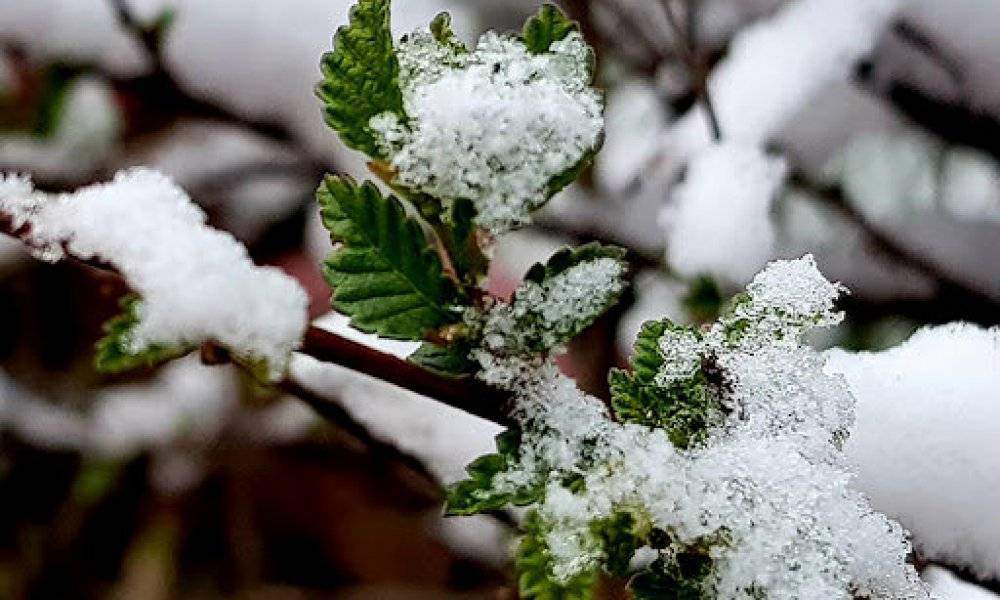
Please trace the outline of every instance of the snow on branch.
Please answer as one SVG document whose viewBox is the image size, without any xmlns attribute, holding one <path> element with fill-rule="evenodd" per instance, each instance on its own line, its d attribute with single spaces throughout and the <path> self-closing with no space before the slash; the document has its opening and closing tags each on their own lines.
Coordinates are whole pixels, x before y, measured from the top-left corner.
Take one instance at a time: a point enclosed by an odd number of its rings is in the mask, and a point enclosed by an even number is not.
<svg viewBox="0 0 1000 600">
<path fill-rule="evenodd" d="M 1000 474 L 996 458 L 996 444 L 1000 434 L 1000 328 L 985 329 L 972 325 L 956 323 L 922 329 L 901 345 L 881 353 L 849 353 L 835 350 L 829 354 L 828 371 L 843 374 L 858 400 L 858 421 L 844 450 L 858 467 L 857 487 L 870 495 L 875 506 L 898 519 L 912 532 L 916 546 L 926 559 L 967 567 L 982 578 L 1000 578 L 1000 524 L 995 515 L 1000 502 Z"/>
<path fill-rule="evenodd" d="M 307 325 L 307 296 L 295 280 L 275 268 L 254 266 L 244 247 L 229 234 L 207 227 L 205 213 L 166 176 L 151 170 L 137 168 L 118 173 L 112 182 L 88 187 L 71 194 L 50 195 L 32 191 L 27 179 L 6 175 L 0 188 L 0 209 L 10 221 L 10 229 L 17 232 L 39 259 L 55 262 L 68 255 L 86 261 L 95 260 L 115 267 L 141 299 L 135 307 L 135 323 L 127 330 L 127 351 L 136 354 L 155 347 L 187 347 L 214 340 L 248 360 L 264 361 L 270 378 L 280 376 L 291 353 L 298 345 Z"/>
</svg>

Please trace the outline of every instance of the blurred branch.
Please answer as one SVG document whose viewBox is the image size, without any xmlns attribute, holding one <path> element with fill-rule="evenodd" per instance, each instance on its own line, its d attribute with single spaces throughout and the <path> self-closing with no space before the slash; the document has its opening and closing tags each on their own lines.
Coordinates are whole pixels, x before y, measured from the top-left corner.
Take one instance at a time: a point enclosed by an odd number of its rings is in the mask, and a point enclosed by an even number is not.
<svg viewBox="0 0 1000 600">
<path fill-rule="evenodd" d="M 686 22 L 683 26 L 675 12 L 672 0 L 661 0 L 661 5 L 677 41 L 677 45 L 680 49 L 690 76 L 694 93 L 700 100 L 705 111 L 713 140 L 719 143 L 722 139 L 722 133 L 717 114 L 710 93 L 708 85 L 709 67 L 698 50 L 696 37 L 697 0 L 687 0 L 685 4 Z"/>
<path fill-rule="evenodd" d="M 841 189 L 834 186 L 818 187 L 805 180 L 801 175 L 792 175 L 789 184 L 803 189 L 816 196 L 864 233 L 867 241 L 873 250 L 887 258 L 907 266 L 932 280 L 937 287 L 937 297 L 933 302 L 921 301 L 925 306 L 914 306 L 904 302 L 896 303 L 896 312 L 914 317 L 914 309 L 918 309 L 923 321 L 942 319 L 941 314 L 990 325 L 1000 321 L 1000 302 L 957 279 L 926 257 L 907 248 L 882 231 L 846 199 Z M 850 303 L 860 312 L 864 311 L 863 303 L 853 299 Z"/>
</svg>

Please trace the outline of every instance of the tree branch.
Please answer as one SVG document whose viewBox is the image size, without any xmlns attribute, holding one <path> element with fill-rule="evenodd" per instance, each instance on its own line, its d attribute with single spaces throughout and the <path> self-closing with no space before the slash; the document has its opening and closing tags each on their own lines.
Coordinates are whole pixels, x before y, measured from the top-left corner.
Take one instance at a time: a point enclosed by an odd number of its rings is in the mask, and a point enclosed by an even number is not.
<svg viewBox="0 0 1000 600">
<path fill-rule="evenodd" d="M 709 89 L 708 82 L 709 70 L 698 52 L 695 38 L 696 26 L 696 8 L 692 1 L 686 2 L 686 27 L 682 25 L 673 8 L 672 0 L 662 0 L 661 5 L 680 48 L 692 81 L 692 89 L 701 102 L 705 111 L 712 137 L 715 142 L 720 142 L 722 138 L 722 132 L 719 121 Z"/>
</svg>

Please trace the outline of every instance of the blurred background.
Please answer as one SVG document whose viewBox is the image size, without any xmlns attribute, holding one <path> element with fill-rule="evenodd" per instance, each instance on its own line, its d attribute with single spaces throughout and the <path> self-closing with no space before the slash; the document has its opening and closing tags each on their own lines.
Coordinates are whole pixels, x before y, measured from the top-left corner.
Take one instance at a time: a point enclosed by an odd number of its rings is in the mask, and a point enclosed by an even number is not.
<svg viewBox="0 0 1000 600">
<path fill-rule="evenodd" d="M 823 273 L 849 287 L 846 322 L 815 344 L 877 350 L 897 344 L 921 325 L 959 320 L 993 326 L 1000 320 L 1000 2 L 985 0 L 567 0 L 560 2 L 598 51 L 598 85 L 607 93 L 607 132 L 604 150 L 582 180 L 552 201 L 531 227 L 501 239 L 489 284 L 497 294 L 509 293 L 529 266 L 562 244 L 598 240 L 627 246 L 636 268 L 632 295 L 573 345 L 562 363 L 590 393 L 604 395 L 606 369 L 622 363 L 642 321 L 662 317 L 694 323 L 713 319 L 722 303 L 770 259 L 813 253 Z M 71 264 L 47 265 L 31 260 L 14 240 L 0 241 L 0 598 L 514 598 L 509 551 L 515 541 L 507 514 L 452 520 L 441 518 L 442 485 L 461 477 L 464 463 L 491 449 L 497 426 L 332 366 L 297 357 L 292 371 L 314 391 L 336 402 L 324 421 L 301 401 L 261 389 L 226 367 L 206 367 L 193 356 L 126 380 L 97 375 L 91 367 L 92 347 L 125 291 L 118 281 Z M 41 190 L 60 191 L 107 179 L 120 168 L 147 164 L 173 176 L 209 214 L 212 223 L 244 241 L 257 263 L 278 265 L 299 279 L 312 296 L 312 313 L 327 328 L 365 340 L 328 312 L 329 292 L 317 268 L 330 248 L 311 195 L 326 170 L 365 177 L 365 164 L 324 126 L 312 88 L 319 77 L 318 60 L 349 10 L 345 0 L 0 0 L 0 170 L 30 173 Z M 397 35 L 424 25 L 440 10 L 452 11 L 457 31 L 471 43 L 484 29 L 516 29 L 539 5 L 533 0 L 397 0 L 393 17 Z M 986 598 L 939 569 L 926 572 L 947 597 Z M 706 150 L 714 138 L 733 145 L 733 160 L 714 161 Z M 403 356 L 414 348 L 401 342 L 382 348 Z M 749 152 L 749 167 L 732 166 Z"/>
</svg>

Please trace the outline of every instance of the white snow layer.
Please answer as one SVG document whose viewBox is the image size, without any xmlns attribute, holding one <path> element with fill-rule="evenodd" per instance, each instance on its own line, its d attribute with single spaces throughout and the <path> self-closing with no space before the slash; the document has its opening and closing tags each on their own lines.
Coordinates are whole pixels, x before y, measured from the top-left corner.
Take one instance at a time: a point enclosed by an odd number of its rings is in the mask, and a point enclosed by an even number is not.
<svg viewBox="0 0 1000 600">
<path fill-rule="evenodd" d="M 829 352 L 828 371 L 845 375 L 857 400 L 857 422 L 845 450 L 858 470 L 857 487 L 870 496 L 875 507 L 894 517 L 912 532 L 914 544 L 926 559 L 967 567 L 980 576 L 994 579 L 1000 576 L 1000 523 L 995 512 L 1000 503 L 1000 469 L 995 456 L 1000 436 L 1000 328 L 984 329 L 967 323 L 924 328 L 900 346 L 880 353 Z"/>
<path fill-rule="evenodd" d="M 786 170 L 784 160 L 766 154 L 754 146 L 727 142 L 706 148 L 693 157 L 689 163 L 685 180 L 675 190 L 670 204 L 661 212 L 661 221 L 667 235 L 667 258 L 670 265 L 682 276 L 712 275 L 723 282 L 741 284 L 747 281 L 773 257 L 775 250 L 775 233 L 771 215 L 772 204 L 783 182 Z"/>
<path fill-rule="evenodd" d="M 295 280 L 275 268 L 254 266 L 244 247 L 230 235 L 206 226 L 206 215 L 169 179 L 155 171 L 139 168 L 120 172 L 111 183 L 89 186 L 71 194 L 49 195 L 35 193 L 24 195 L 25 181 L 6 177 L 0 209 L 12 216 L 16 227 L 28 226 L 26 242 L 40 259 L 56 261 L 68 254 L 84 260 L 96 259 L 113 265 L 141 297 L 140 322 L 132 333 L 133 350 L 139 351 L 151 345 L 188 345 L 214 340 L 243 357 L 266 360 L 271 376 L 279 376 L 306 329 L 308 297 Z"/>
</svg>

